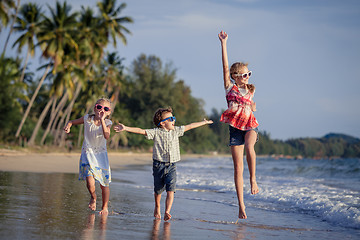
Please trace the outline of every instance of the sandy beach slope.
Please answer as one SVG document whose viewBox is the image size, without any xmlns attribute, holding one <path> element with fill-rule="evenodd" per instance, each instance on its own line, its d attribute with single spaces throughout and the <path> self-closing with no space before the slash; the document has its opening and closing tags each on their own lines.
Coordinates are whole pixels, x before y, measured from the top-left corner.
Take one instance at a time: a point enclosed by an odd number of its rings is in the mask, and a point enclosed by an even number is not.
<svg viewBox="0 0 360 240">
<path fill-rule="evenodd" d="M 40 153 L 21 151 L 2 149 L 0 149 L 0 171 L 32 172 L 37 173 L 78 173 L 78 166 L 81 152 L 63 153 L 59 152 L 51 153 Z M 129 152 L 125 153 L 113 152 L 108 153 L 111 168 L 115 169 L 119 168 L 123 168 L 128 165 L 143 165 L 152 164 L 152 153 L 135 153 Z M 203 157 L 200 155 L 188 155 L 182 155 L 182 159 Z"/>
</svg>

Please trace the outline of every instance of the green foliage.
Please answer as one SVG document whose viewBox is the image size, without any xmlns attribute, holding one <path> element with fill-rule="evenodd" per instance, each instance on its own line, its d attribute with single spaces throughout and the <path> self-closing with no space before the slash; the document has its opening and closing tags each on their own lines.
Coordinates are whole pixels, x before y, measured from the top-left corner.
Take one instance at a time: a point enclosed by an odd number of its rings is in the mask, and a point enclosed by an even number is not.
<svg viewBox="0 0 360 240">
<path fill-rule="evenodd" d="M 127 80 L 126 86 L 127 90 L 122 93 L 119 97 L 119 101 L 126 110 L 126 115 L 130 118 L 125 118 L 118 113 L 114 113 L 114 117 L 118 117 L 120 121 L 126 125 L 139 127 L 145 129 L 157 127 L 153 123 L 153 115 L 158 108 L 171 106 L 173 110 L 173 114 L 177 117 L 177 125 L 185 125 L 194 122 L 200 121 L 206 116 L 202 106 L 202 101 L 191 96 L 191 90 L 182 80 L 176 81 L 176 71 L 170 63 L 163 66 L 162 62 L 157 56 L 147 56 L 142 54 L 132 63 L 130 76 Z M 216 145 L 212 139 L 216 137 L 209 127 L 205 126 L 188 132 L 182 138 L 181 145 L 182 151 L 189 152 L 203 152 L 211 150 L 215 150 Z M 151 147 L 153 143 L 147 140 L 142 136 L 134 134 L 126 134 L 127 140 L 127 146 L 147 149 Z"/>
<path fill-rule="evenodd" d="M 353 138 L 353 137 L 341 134 L 337 134 L 331 136 L 327 135 L 321 138 L 304 138 L 292 139 L 285 141 L 281 141 L 277 140 L 273 141 L 265 135 L 261 137 L 261 141 L 256 145 L 256 150 L 258 154 L 268 154 L 296 156 L 315 158 L 341 157 L 343 158 L 356 157 L 360 157 L 360 139 Z"/>
<path fill-rule="evenodd" d="M 3 141 L 9 140 L 13 140 L 12 136 L 13 136 L 16 130 L 17 125 L 21 118 L 22 114 L 22 108 L 19 100 L 27 100 L 23 93 L 26 86 L 23 82 L 18 82 L 20 75 L 20 65 L 19 60 L 13 60 L 15 59 L 0 57 L 0 113 L 0 137 Z"/>
</svg>

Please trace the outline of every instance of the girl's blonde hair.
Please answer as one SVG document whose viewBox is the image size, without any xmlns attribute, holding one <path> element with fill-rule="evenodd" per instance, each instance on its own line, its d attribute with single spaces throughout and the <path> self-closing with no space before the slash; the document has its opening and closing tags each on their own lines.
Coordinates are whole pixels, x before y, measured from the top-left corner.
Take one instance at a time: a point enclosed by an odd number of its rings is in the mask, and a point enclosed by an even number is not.
<svg viewBox="0 0 360 240">
<path fill-rule="evenodd" d="M 105 97 L 103 97 L 99 98 L 96 102 L 95 105 L 101 103 L 99 102 L 107 101 L 111 106 L 111 102 L 110 99 L 109 99 Z"/>
<path fill-rule="evenodd" d="M 235 62 L 230 68 L 230 76 L 233 80 L 232 75 L 235 73 L 239 72 L 241 68 L 247 67 L 248 65 L 248 63 L 240 62 Z M 247 89 L 252 93 L 254 93 L 255 89 L 255 86 L 252 84 L 246 84 Z"/>
<path fill-rule="evenodd" d="M 106 97 L 102 97 L 98 99 L 94 105 L 94 106 L 104 101 L 107 101 L 111 107 L 111 103 L 110 99 L 109 99 Z M 95 114 L 90 114 L 89 117 L 90 118 L 95 116 Z M 109 119 L 110 117 L 110 115 L 106 116 L 106 119 Z"/>
</svg>

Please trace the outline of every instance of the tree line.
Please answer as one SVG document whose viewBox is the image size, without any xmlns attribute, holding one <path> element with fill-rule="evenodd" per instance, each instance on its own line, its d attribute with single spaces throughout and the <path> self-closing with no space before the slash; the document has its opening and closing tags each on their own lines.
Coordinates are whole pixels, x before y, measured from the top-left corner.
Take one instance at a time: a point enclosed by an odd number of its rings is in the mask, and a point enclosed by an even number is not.
<svg viewBox="0 0 360 240">
<path fill-rule="evenodd" d="M 117 52 L 106 52 L 105 49 L 110 45 L 116 46 L 119 41 L 126 45 L 126 35 L 132 33 L 125 25 L 133 23 L 132 17 L 120 15 L 127 5 L 117 4 L 117 0 L 103 0 L 98 2 L 96 12 L 90 7 L 83 7 L 77 12 L 71 11 L 71 6 L 66 2 L 62 3 L 56 2 L 54 7 L 47 5 L 47 12 L 42 11 L 42 7 L 34 3 L 28 3 L 20 6 L 20 1 L 2 1 L 0 6 L 1 32 L 6 25 L 12 29 L 9 34 L 17 33 L 18 38 L 10 45 L 20 52 L 26 49 L 25 59 L 6 56 L 7 42 L 0 58 L 0 136 L 4 144 L 12 144 L 24 146 L 41 146 L 45 145 L 72 148 L 80 148 L 82 141 L 82 127 L 74 127 L 67 137 L 62 129 L 66 121 L 80 117 L 91 112 L 96 99 L 102 96 L 108 96 L 112 102 L 113 112 L 110 119 L 115 123 L 120 122 L 126 125 L 144 128 L 153 128 L 153 115 L 157 108 L 171 106 L 177 119 L 177 125 L 187 124 L 207 118 L 214 120 L 213 124 L 188 132 L 181 138 L 181 151 L 191 153 L 230 153 L 228 145 L 229 138 L 228 125 L 219 121 L 222 112 L 215 109 L 209 114 L 204 113 L 203 100 L 193 97 L 190 89 L 183 80 L 177 78 L 176 69 L 171 63 L 163 63 L 160 58 L 154 55 L 140 55 L 128 66 L 123 65 L 124 58 Z M 319 138 L 310 138 L 292 139 L 284 141 L 271 139 L 269 133 L 264 131 L 259 133 L 259 140 L 255 146 L 257 154 L 266 155 L 319 158 L 334 157 L 360 157 L 360 140 L 349 136 L 332 134 Z M 139 135 L 124 132 L 120 133 L 112 133 L 108 146 L 112 149 L 128 149 L 148 151 L 152 148 L 152 142 Z M 29 58 L 34 56 L 35 50 L 40 51 L 43 64 L 35 72 L 31 72 L 28 67 Z"/>
</svg>

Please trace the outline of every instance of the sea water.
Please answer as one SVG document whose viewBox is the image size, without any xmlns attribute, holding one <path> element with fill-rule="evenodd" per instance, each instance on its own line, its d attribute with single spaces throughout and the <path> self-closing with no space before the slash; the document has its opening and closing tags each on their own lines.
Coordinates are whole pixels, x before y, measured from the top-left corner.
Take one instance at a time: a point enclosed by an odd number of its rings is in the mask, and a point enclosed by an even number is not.
<svg viewBox="0 0 360 240">
<path fill-rule="evenodd" d="M 244 198 L 246 205 L 255 208 L 278 212 L 303 214 L 313 216 L 332 225 L 359 230 L 360 226 L 360 159 L 325 159 L 321 160 L 305 159 L 300 160 L 290 159 L 278 159 L 266 157 L 258 158 L 256 172 L 260 193 L 254 196 L 250 195 L 249 175 L 246 160 L 244 160 Z M 233 177 L 233 163 L 231 158 L 219 157 L 180 162 L 177 166 L 178 170 L 177 188 L 194 191 L 211 191 L 222 193 L 222 200 L 224 204 L 237 205 L 237 199 L 232 198 L 236 194 Z"/>
</svg>

